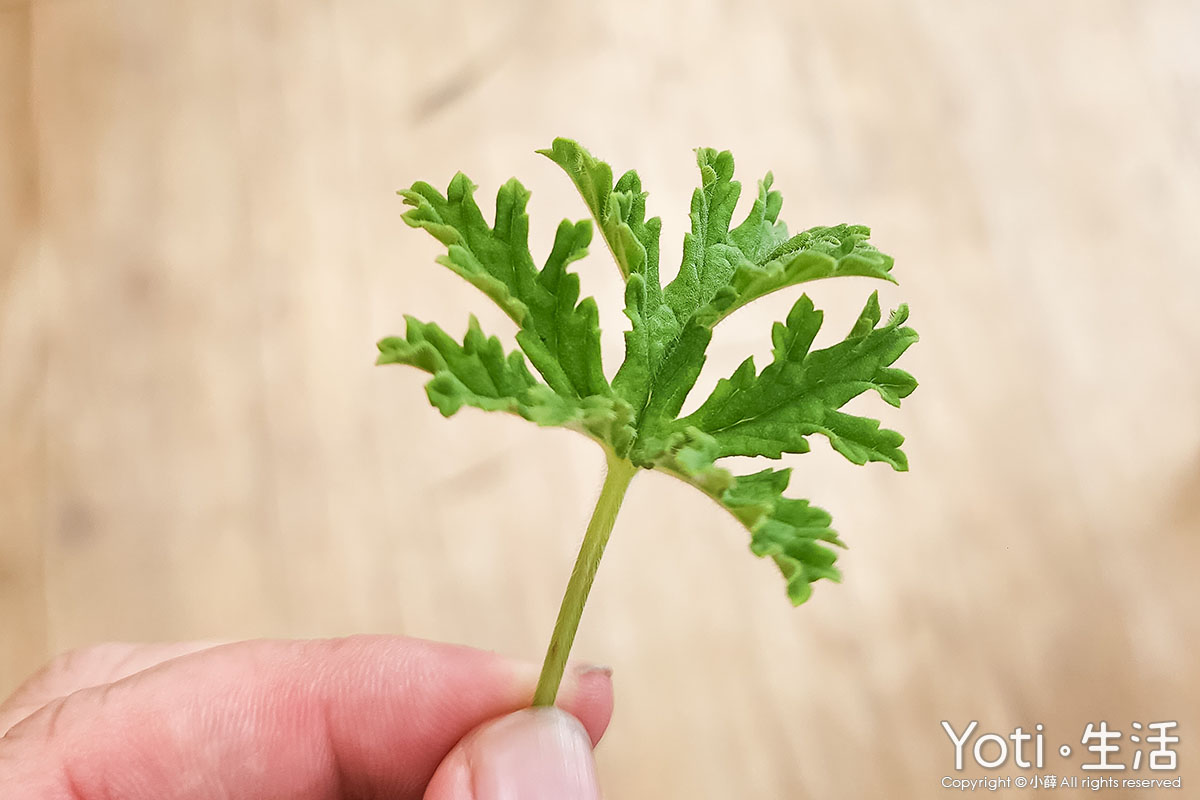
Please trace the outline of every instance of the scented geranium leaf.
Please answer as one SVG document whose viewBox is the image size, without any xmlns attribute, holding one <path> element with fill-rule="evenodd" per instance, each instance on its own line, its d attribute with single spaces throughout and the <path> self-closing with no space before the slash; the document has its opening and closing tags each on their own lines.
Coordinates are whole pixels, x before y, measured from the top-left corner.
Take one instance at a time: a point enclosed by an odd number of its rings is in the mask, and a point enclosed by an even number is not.
<svg viewBox="0 0 1200 800">
<path fill-rule="evenodd" d="M 674 340 L 678 327 L 677 319 L 664 304 L 659 278 L 659 249 L 661 221 L 658 217 L 645 220 L 647 193 L 642 190 L 639 176 L 633 171 L 626 172 L 614 186 L 612 168 L 572 140 L 557 138 L 548 149 L 537 151 L 559 165 L 572 180 L 588 208 L 626 283 L 624 313 L 631 322 L 631 329 L 625 333 L 626 357 L 613 380 L 613 389 L 637 409 L 645 406 L 649 395 L 651 376 L 668 344 Z"/>
<path fill-rule="evenodd" d="M 584 256 L 591 237 L 591 226 L 585 221 L 574 223 L 564 219 L 558 227 L 552 251 L 538 277 L 539 291 L 533 293 L 538 299 L 532 303 L 531 325 L 524 325 L 517 335 L 517 341 L 535 366 L 548 380 L 560 370 L 567 380 L 574 395 L 579 398 L 610 393 L 603 369 L 600 352 L 600 332 L 596 302 L 590 297 L 579 302 L 580 284 L 578 275 L 566 269 L 567 265 Z"/>
<path fill-rule="evenodd" d="M 638 374 L 648 374 L 645 394 L 627 398 L 640 410 L 641 428 L 650 431 L 660 428 L 677 414 L 703 367 L 706 349 L 711 337 L 711 326 L 695 318 L 696 314 L 728 280 L 741 256 L 740 250 L 729 242 L 730 221 L 740 192 L 740 184 L 733 180 L 733 161 L 731 153 L 702 148 L 697 150 L 697 162 L 701 171 L 702 185 L 694 191 L 691 203 L 691 231 L 685 234 L 681 267 L 676 277 L 662 292 L 662 303 L 656 310 L 658 316 L 640 330 L 638 323 L 646 320 L 644 312 L 634 319 L 634 332 L 648 338 L 645 363 L 638 362 Z"/>
<path fill-rule="evenodd" d="M 550 386 L 561 395 L 580 398 L 610 391 L 601 365 L 598 314 L 592 297 L 579 302 L 580 278 L 566 267 L 586 254 L 591 235 L 591 223 L 563 221 L 558 228 L 550 255 L 540 272 L 535 265 L 528 246 L 529 223 L 526 208 L 530 193 L 513 178 L 498 191 L 494 226 L 489 226 L 474 199 L 475 186 L 461 172 L 451 180 L 445 196 L 423 181 L 399 193 L 412 208 L 402 217 L 409 226 L 423 228 L 448 247 L 447 254 L 437 259 L 491 297 L 521 328 L 517 341 Z"/>
<path fill-rule="evenodd" d="M 769 254 L 773 252 L 788 239 L 787 226 L 778 219 L 782 206 L 782 194 L 772 188 L 774 180 L 772 173 L 768 172 L 758 184 L 758 193 L 749 215 L 739 226 L 730 232 L 730 240 L 741 252 L 744 258 L 753 263 L 761 263 L 766 261 Z"/>
<path fill-rule="evenodd" d="M 779 216 L 783 197 L 774 189 L 770 172 L 759 184 L 757 197 L 744 221 L 731 231 L 732 216 L 740 193 L 740 184 L 733 179 L 734 163 L 731 153 L 702 148 L 697 150 L 697 162 L 701 172 L 701 186 L 694 192 L 691 205 L 691 230 L 685 234 L 682 265 L 677 276 L 663 291 L 664 302 L 674 318 L 660 322 L 651 335 L 659 339 L 658 347 L 650 347 L 650 393 L 642 406 L 642 427 L 654 428 L 666 425 L 678 412 L 702 369 L 706 345 L 697 329 L 709 329 L 738 308 L 772 291 L 818 278 L 858 275 L 890 280 L 891 259 L 867 244 L 868 230 L 861 226 L 818 227 L 791 237 Z"/>
<path fill-rule="evenodd" d="M 788 596 L 795 606 L 804 602 L 812 595 L 811 583 L 821 579 L 840 581 L 841 573 L 836 567 L 837 553 L 829 546 L 846 547 L 832 528 L 830 514 L 804 500 L 786 497 L 783 493 L 790 481 L 790 469 L 766 470 L 738 477 L 713 462 L 720 452 L 716 439 L 694 428 L 679 431 L 659 443 L 659 449 L 651 464 L 653 468 L 666 472 L 694 486 L 714 500 L 737 519 L 751 534 L 750 550 L 756 555 L 773 559 L 786 579 Z"/>
<path fill-rule="evenodd" d="M 664 296 L 681 327 L 726 284 L 744 255 L 730 238 L 730 223 L 740 192 L 740 183 L 732 180 L 734 165 L 732 155 L 727 151 L 718 153 L 710 148 L 699 148 L 697 152 L 697 162 L 701 172 L 701 186 L 694 191 L 691 203 L 691 231 L 685 234 L 681 267 L 676 277 L 665 289 Z"/>
<path fill-rule="evenodd" d="M 473 318 L 461 344 L 433 324 L 410 319 L 406 336 L 380 341 L 380 363 L 408 363 L 432 374 L 426 388 L 431 402 L 447 417 L 465 406 L 513 413 L 537 423 L 574 429 L 603 444 L 609 470 L 561 610 L 534 703 L 552 704 L 594 570 L 628 483 L 640 469 L 658 469 L 685 481 L 717 502 L 749 530 L 751 551 L 774 560 L 786 578 L 789 598 L 796 604 L 806 601 L 816 580 L 839 580 L 835 547 L 842 546 L 826 512 L 801 499 L 785 497 L 790 471 L 770 469 L 736 476 L 722 465 L 722 458 L 808 452 L 811 434 L 827 436 L 833 448 L 855 463 L 884 462 L 901 471 L 908 468 L 900 434 L 843 409 L 850 400 L 871 390 L 895 407 L 916 388 L 914 379 L 892 365 L 916 339 L 903 305 L 884 323 L 874 294 L 844 341 L 823 349 L 812 349 L 824 318 L 805 295 L 772 330 L 773 358 L 761 372 L 747 358 L 692 415 L 678 416 L 703 367 L 714 326 L 736 310 L 771 292 L 826 277 L 863 276 L 892 282 L 892 259 L 869 244 L 867 227 L 852 224 L 812 228 L 793 235 L 781 219 L 782 197 L 770 173 L 760 182 L 748 215 L 738 223 L 733 219 L 741 189 L 730 152 L 704 148 L 695 151 L 702 179 L 693 196 L 679 273 L 664 287 L 659 276 L 660 219 L 646 217 L 647 195 L 636 172 L 628 171 L 614 182 L 614 170 L 571 139 L 557 139 L 543 153 L 565 171 L 578 190 L 593 220 L 559 225 L 549 256 L 539 269 L 528 249 L 527 191 L 514 179 L 500 188 L 491 225 L 473 200 L 474 185 L 459 173 L 443 195 L 423 182 L 400 194 L 412 208 L 403 217 L 409 225 L 426 229 L 448 248 L 439 261 L 481 289 L 517 323 L 520 352 L 506 353 L 498 340 L 485 336 Z M 624 279 L 625 358 L 609 385 L 601 366 L 597 308 L 591 298 L 581 300 L 579 279 L 569 266 L 587 253 L 594 223 Z"/>
<path fill-rule="evenodd" d="M 645 219 L 645 202 L 647 195 L 641 188 L 640 179 L 635 171 L 628 171 L 614 187 L 611 165 L 593 157 L 585 148 L 570 139 L 556 138 L 550 148 L 537 151 L 559 165 L 573 181 L 612 253 L 622 276 L 627 280 L 632 274 L 640 274 L 658 290 L 658 253 L 661 222 L 659 218 Z"/>
<path fill-rule="evenodd" d="M 473 315 L 461 345 L 436 325 L 408 317 L 405 337 L 388 337 L 379 342 L 377 364 L 408 364 L 430 373 L 434 377 L 425 385 L 429 400 L 443 415 L 449 417 L 465 406 L 515 414 L 540 425 L 565 427 L 584 433 L 617 451 L 628 449 L 632 435 L 632 410 L 624 402 L 610 396 L 598 395 L 580 400 L 561 396 L 531 374 L 520 352 L 505 353 L 498 339 L 484 334 Z"/>
<path fill-rule="evenodd" d="M 890 273 L 894 259 L 875 248 L 867 241 L 870 231 L 865 225 L 842 225 L 812 228 L 786 240 L 758 260 L 749 259 L 739 262 L 728 283 L 714 294 L 708 305 L 698 316 L 712 325 L 748 303 L 780 289 L 823 278 L 857 276 L 874 278 L 896 283 Z M 770 238 L 763 236 L 758 242 L 767 242 Z"/>
<path fill-rule="evenodd" d="M 752 358 L 746 360 L 728 379 L 722 379 L 709 397 L 695 413 L 675 423 L 676 428 L 694 427 L 714 437 L 720 457 L 738 455 L 778 458 L 783 452 L 802 453 L 810 450 L 806 437 L 816 432 L 827 437 L 835 449 L 853 462 L 882 461 L 901 471 L 907 469 L 907 460 L 900 448 L 904 436 L 879 426 L 878 421 L 837 411 L 863 392 L 873 390 L 894 407 L 917 387 L 909 373 L 890 367 L 917 338 L 916 331 L 904 325 L 908 315 L 906 305 L 894 311 L 886 325 L 878 326 L 881 317 L 877 294 L 873 294 L 846 339 L 826 349 L 811 351 L 811 345 L 822 324 L 822 314 L 805 294 L 793 307 L 785 323 L 776 323 L 773 330 L 773 362 L 757 375 Z"/>
<path fill-rule="evenodd" d="M 767 470 L 739 477 L 722 498 L 722 503 L 736 516 L 753 520 L 747 526 L 751 532 L 751 550 L 756 556 L 772 558 L 786 579 L 788 596 L 794 605 L 803 604 L 811 595 L 813 582 L 822 579 L 840 582 L 842 573 L 836 568 L 837 552 L 826 545 L 845 546 L 830 526 L 831 518 L 827 511 L 811 505 L 807 500 L 784 497 L 783 493 L 790 480 L 790 469 Z"/>
<path fill-rule="evenodd" d="M 701 171 L 702 185 L 694 191 L 691 203 L 691 231 L 684 236 L 683 258 L 679 273 L 663 292 L 663 301 L 669 314 L 662 312 L 660 325 L 646 331 L 653 343 L 648 350 L 649 391 L 641 405 L 643 428 L 652 431 L 675 417 L 697 379 L 705 361 L 705 352 L 711 337 L 711 326 L 697 323 L 693 315 L 727 282 L 741 255 L 740 250 L 729 242 L 729 227 L 741 186 L 733 179 L 733 161 L 731 153 L 702 148 L 697 150 L 697 162 Z"/>
</svg>

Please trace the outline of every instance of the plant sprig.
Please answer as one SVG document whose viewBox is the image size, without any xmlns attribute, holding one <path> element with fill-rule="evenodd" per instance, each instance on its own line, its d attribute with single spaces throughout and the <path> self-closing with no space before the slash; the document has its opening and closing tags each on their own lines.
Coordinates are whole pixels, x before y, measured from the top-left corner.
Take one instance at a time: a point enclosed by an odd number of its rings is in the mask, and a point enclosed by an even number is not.
<svg viewBox="0 0 1200 800">
<path fill-rule="evenodd" d="M 746 219 L 730 227 L 741 187 L 734 179 L 732 154 L 705 148 L 696 150 L 702 185 L 694 192 L 680 271 L 664 288 L 659 279 L 660 218 L 645 219 L 647 197 L 634 170 L 614 181 L 611 167 L 571 140 L 559 138 L 542 153 L 563 168 L 579 190 L 592 219 L 559 224 L 550 253 L 539 269 L 528 248 L 527 190 L 514 178 L 500 187 L 491 226 L 473 199 L 475 186 L 462 172 L 454 176 L 444 194 L 422 181 L 399 193 L 411 208 L 402 217 L 408 225 L 425 229 L 448 248 L 437 260 L 480 289 L 515 322 L 519 351 L 506 353 L 498 339 L 485 335 L 473 315 L 461 344 L 435 324 L 408 317 L 406 335 L 380 340 L 378 364 L 407 363 L 433 375 L 425 387 L 431 403 L 446 417 L 467 406 L 516 414 L 537 424 L 571 428 L 597 441 L 606 451 L 608 473 L 564 597 L 534 700 L 536 705 L 552 705 L 591 584 L 628 484 L 640 469 L 657 469 L 692 485 L 721 505 L 750 531 L 752 553 L 773 559 L 783 573 L 792 604 L 804 603 L 818 579 L 840 580 L 834 547 L 844 547 L 824 510 L 785 495 L 791 470 L 771 468 L 736 476 L 717 462 L 731 456 L 779 457 L 809 451 L 808 436 L 819 434 L 852 463 L 882 462 L 906 471 L 903 436 L 871 419 L 840 410 L 852 398 L 871 390 L 895 407 L 917 387 L 914 378 L 891 366 L 917 338 L 903 304 L 884 321 L 874 292 L 847 336 L 830 348 L 811 349 L 824 317 L 805 294 L 772 329 L 773 361 L 759 371 L 750 357 L 718 385 L 694 413 L 678 416 L 702 369 L 713 328 L 734 311 L 774 291 L 821 278 L 859 275 L 892 282 L 892 259 L 868 243 L 869 229 L 856 225 L 819 226 L 791 236 L 779 216 L 782 200 L 768 172 Z M 597 306 L 591 297 L 580 299 L 580 277 L 568 267 L 586 255 L 595 223 L 625 282 L 625 359 L 609 382 L 602 364 Z"/>
</svg>

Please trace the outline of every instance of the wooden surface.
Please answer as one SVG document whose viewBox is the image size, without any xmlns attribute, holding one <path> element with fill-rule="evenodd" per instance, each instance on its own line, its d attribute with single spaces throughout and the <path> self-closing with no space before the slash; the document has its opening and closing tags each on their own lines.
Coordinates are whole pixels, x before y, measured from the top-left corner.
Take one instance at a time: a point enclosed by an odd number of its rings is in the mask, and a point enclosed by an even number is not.
<svg viewBox="0 0 1200 800">
<path fill-rule="evenodd" d="M 677 262 L 698 144 L 732 148 L 744 183 L 773 168 L 791 226 L 869 221 L 903 285 L 882 289 L 885 303 L 910 302 L 922 341 L 904 359 L 923 384 L 900 412 L 861 402 L 908 435 L 912 473 L 851 466 L 822 444 L 794 462 L 793 490 L 831 510 L 846 541 L 844 585 L 821 585 L 809 606 L 790 609 L 774 567 L 747 554 L 744 531 L 673 482 L 648 475 L 633 485 L 583 623 L 576 655 L 614 665 L 618 711 L 599 757 L 611 797 L 930 798 L 953 763 L 941 719 L 1003 731 L 1044 722 L 1052 742 L 1077 741 L 1086 721 L 1180 720 L 1184 786 L 1197 782 L 1200 502 L 1200 6 L 1188 2 L 752 3 L 716 7 L 622 1 L 591 10 L 559 3 L 0 2 L 0 694 L 56 650 L 107 639 L 334 635 L 379 630 L 457 641 L 539 658 L 602 472 L 602 455 L 579 437 L 468 411 L 448 422 L 426 405 L 418 372 L 371 367 L 374 340 L 401 329 L 403 312 L 462 328 L 468 308 L 505 337 L 512 331 L 472 288 L 433 262 L 435 242 L 401 225 L 395 188 L 467 170 L 486 199 L 513 173 L 531 187 L 535 253 L 544 253 L 557 220 L 584 210 L 557 168 L 531 152 L 557 135 L 574 135 L 622 169 L 636 165 L 664 222 L 664 266 Z M 769 325 L 796 297 L 789 293 L 737 314 L 716 337 L 700 392 L 750 351 L 769 352 Z M 585 290 L 600 299 L 610 370 L 621 353 L 618 278 L 602 249 L 580 265 Z M 834 331 L 847 326 L 871 285 L 853 279 L 809 289 Z"/>
</svg>

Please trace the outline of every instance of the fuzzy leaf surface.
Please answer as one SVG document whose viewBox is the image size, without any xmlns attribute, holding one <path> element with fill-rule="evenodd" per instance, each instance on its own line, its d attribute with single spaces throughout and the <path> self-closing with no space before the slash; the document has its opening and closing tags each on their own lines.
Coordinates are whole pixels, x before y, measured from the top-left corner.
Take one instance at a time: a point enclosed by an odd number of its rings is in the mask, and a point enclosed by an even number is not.
<svg viewBox="0 0 1200 800">
<path fill-rule="evenodd" d="M 568 270 L 568 265 L 586 255 L 592 233 L 590 223 L 563 221 L 558 227 L 551 252 L 540 271 L 535 265 L 528 246 L 529 220 L 526 208 L 530 193 L 514 178 L 503 185 L 497 195 L 493 226 L 489 226 L 474 199 L 475 185 L 461 172 L 452 179 L 445 195 L 422 181 L 399 193 L 412 208 L 402 217 L 409 226 L 423 228 L 447 247 L 447 253 L 436 260 L 469 281 L 497 303 L 519 326 L 518 343 L 555 392 L 579 398 L 610 392 L 600 358 L 600 336 L 597 307 L 592 297 L 579 302 L 580 286 L 578 275 Z"/>
<path fill-rule="evenodd" d="M 432 375 L 425 388 L 431 404 L 448 418 L 465 406 L 511 413 L 542 426 L 557 426 L 576 430 L 615 450 L 626 447 L 633 434 L 631 409 L 622 401 L 609 395 L 595 395 L 581 399 L 565 397 L 539 381 L 528 369 L 520 352 L 505 353 L 500 341 L 483 333 L 477 320 L 472 316 L 463 342 L 459 343 L 435 324 L 408 317 L 405 337 L 387 337 L 379 342 L 377 364 L 404 364 L 416 367 Z"/>
<path fill-rule="evenodd" d="M 675 277 L 663 287 L 659 274 L 661 220 L 647 215 L 647 195 L 635 170 L 614 179 L 615 170 L 570 139 L 557 139 L 541 153 L 562 168 L 578 190 L 592 220 L 560 223 L 548 258 L 537 268 L 529 249 L 528 191 L 514 179 L 500 187 L 491 224 L 474 201 L 475 186 L 460 172 L 443 194 L 421 181 L 400 194 L 410 207 L 403 220 L 430 233 L 448 249 L 437 259 L 490 297 L 516 323 L 518 352 L 506 353 L 498 339 L 484 335 L 473 317 L 461 343 L 435 325 L 409 318 L 406 336 L 381 340 L 379 362 L 414 365 L 432 375 L 425 388 L 432 404 L 448 417 L 465 406 L 515 414 L 538 424 L 566 427 L 583 433 L 640 468 L 662 470 L 690 484 L 723 507 L 749 530 L 752 553 L 773 559 L 786 579 L 788 596 L 797 604 L 809 598 L 814 580 L 839 580 L 834 547 L 843 545 L 830 526 L 829 514 L 803 500 L 784 496 L 791 472 L 774 468 L 735 476 L 719 460 L 737 455 L 779 459 L 784 453 L 808 453 L 810 435 L 825 436 L 835 450 L 856 464 L 876 461 L 907 470 L 902 436 L 870 418 L 844 411 L 845 404 L 869 391 L 895 407 L 917 387 L 914 378 L 892 365 L 917 338 L 901 305 L 885 322 L 874 293 L 847 337 L 827 348 L 812 349 L 824 317 L 805 294 L 772 330 L 773 358 L 760 373 L 748 358 L 691 415 L 678 416 L 702 370 L 715 325 L 735 311 L 772 292 L 823 278 L 863 276 L 893 283 L 891 258 L 870 244 L 866 226 L 845 224 L 810 228 L 793 235 L 780 217 L 782 197 L 770 172 L 760 181 L 748 214 L 734 224 L 740 190 L 731 153 L 702 147 L 695 152 L 701 180 L 690 201 L 690 230 L 684 235 L 682 263 Z M 624 280 L 625 358 L 609 382 L 601 363 L 598 312 L 593 298 L 580 299 L 580 277 L 568 267 L 587 253 L 594 224 Z"/>
<path fill-rule="evenodd" d="M 908 462 L 900 447 L 903 435 L 880 427 L 878 421 L 837 410 L 866 391 L 874 390 L 888 404 L 896 406 L 916 388 L 916 381 L 906 372 L 890 367 L 917 338 L 916 331 L 904 325 L 909 313 L 905 305 L 896 310 L 885 325 L 879 326 L 881 314 L 877 295 L 873 293 L 847 338 L 832 347 L 814 351 L 810 349 L 824 318 L 806 294 L 794 305 L 785 323 L 776 323 L 773 329 L 774 361 L 756 375 L 753 358 L 748 358 L 730 377 L 719 381 L 712 394 L 696 412 L 674 423 L 679 427 L 694 427 L 714 437 L 720 456 L 764 456 L 777 459 L 784 453 L 808 453 L 807 436 L 816 433 L 827 437 L 834 449 L 858 465 L 877 460 L 903 472 Z"/>
</svg>

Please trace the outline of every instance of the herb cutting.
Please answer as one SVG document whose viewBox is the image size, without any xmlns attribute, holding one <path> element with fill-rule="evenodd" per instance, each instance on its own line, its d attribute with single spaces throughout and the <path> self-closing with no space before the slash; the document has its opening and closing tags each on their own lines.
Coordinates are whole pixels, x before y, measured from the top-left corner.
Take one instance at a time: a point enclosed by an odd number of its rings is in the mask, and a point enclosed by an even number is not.
<svg viewBox="0 0 1200 800">
<path fill-rule="evenodd" d="M 777 290 L 823 278 L 861 276 L 892 282 L 893 259 L 868 243 L 869 229 L 859 225 L 816 227 L 791 236 L 779 216 L 783 200 L 768 172 L 746 218 L 731 228 L 740 190 L 731 153 L 697 149 L 702 186 L 694 191 L 680 270 L 665 287 L 659 280 L 660 218 L 646 219 L 647 194 L 634 170 L 613 181 L 613 169 L 574 141 L 559 138 L 542 153 L 561 167 L 575 184 L 592 218 L 559 223 L 550 252 L 539 270 L 529 249 L 528 191 L 514 178 L 499 188 L 491 226 L 474 200 L 475 186 L 462 172 L 454 176 L 444 194 L 423 181 L 399 193 L 410 208 L 402 217 L 409 226 L 425 229 L 448 249 L 437 260 L 480 289 L 515 322 L 518 351 L 508 352 L 471 317 L 461 343 L 436 324 L 407 317 L 406 335 L 380 340 L 378 364 L 409 364 L 433 375 L 425 387 L 430 402 L 446 417 L 466 406 L 514 414 L 540 425 L 570 428 L 598 442 L 607 456 L 607 473 L 560 608 L 532 704 L 553 705 L 589 591 L 627 488 L 640 470 L 660 470 L 695 487 L 731 514 L 750 532 L 750 551 L 777 563 L 793 605 L 807 601 L 817 580 L 840 580 L 835 547 L 844 547 L 827 512 L 802 499 L 785 496 L 791 470 L 770 468 L 738 476 L 721 465 L 721 458 L 809 452 L 808 436 L 819 434 L 852 463 L 882 462 L 906 471 L 903 436 L 874 420 L 839 410 L 852 399 L 870 390 L 894 407 L 918 385 L 911 374 L 891 366 L 917 338 L 902 304 L 883 321 L 877 293 L 872 294 L 845 339 L 829 348 L 811 349 L 824 317 L 805 294 L 772 329 L 773 360 L 761 370 L 747 357 L 692 414 L 678 416 L 702 369 L 714 327 L 739 308 Z M 625 359 L 610 380 L 602 366 L 597 304 L 591 297 L 580 300 L 580 280 L 570 266 L 586 255 L 595 224 L 624 282 Z"/>
</svg>

